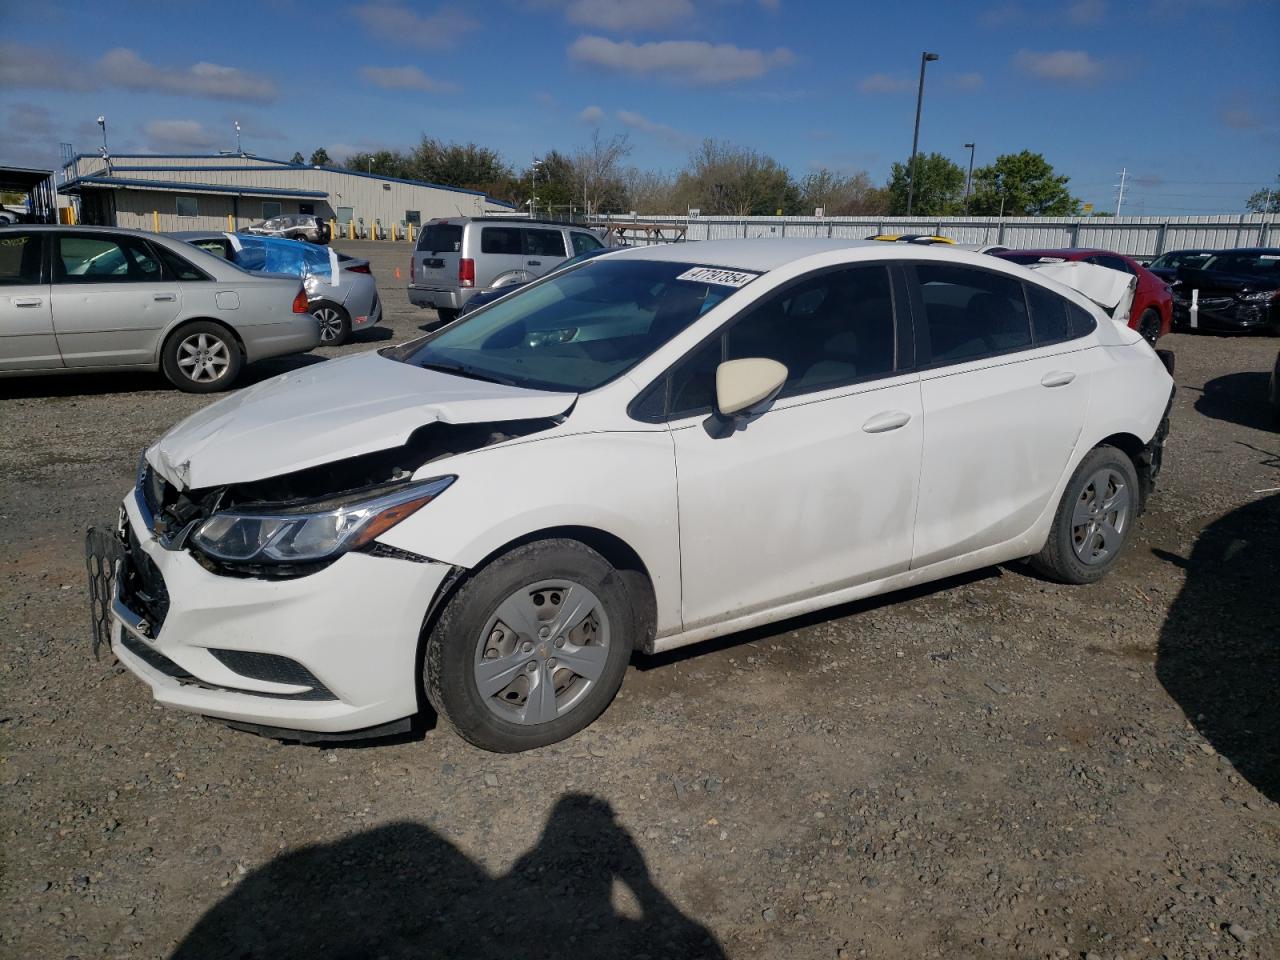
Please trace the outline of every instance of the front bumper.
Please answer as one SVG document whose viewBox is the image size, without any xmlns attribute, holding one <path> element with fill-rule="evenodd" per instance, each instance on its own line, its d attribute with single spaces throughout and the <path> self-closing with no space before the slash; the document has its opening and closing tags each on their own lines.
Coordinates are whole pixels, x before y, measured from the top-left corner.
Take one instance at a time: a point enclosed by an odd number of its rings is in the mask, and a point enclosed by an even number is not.
<svg viewBox="0 0 1280 960">
<path fill-rule="evenodd" d="M 1173 306 L 1173 327 L 1179 329 L 1200 329 L 1228 332 L 1241 332 L 1280 328 L 1280 308 L 1265 302 L 1257 303 L 1242 303 L 1234 298 L 1217 297 L 1198 300 L 1195 327 L 1191 323 L 1191 304 L 1189 300 L 1175 299 Z"/>
<path fill-rule="evenodd" d="M 125 499 L 125 520 L 133 543 L 125 544 L 109 612 L 110 646 L 119 660 L 149 686 L 157 702 L 187 711 L 244 724 L 326 733 L 378 728 L 418 712 L 418 642 L 426 611 L 451 569 L 448 565 L 355 553 L 345 555 L 319 572 L 295 579 L 270 581 L 213 574 L 183 550 L 168 550 L 149 534 L 133 494 Z M 315 686 L 299 683 L 296 673 L 285 681 L 236 672 L 244 656 L 288 659 L 314 678 Z M 147 589 L 164 594 L 164 608 L 137 610 L 121 586 L 129 564 L 151 565 Z"/>
</svg>

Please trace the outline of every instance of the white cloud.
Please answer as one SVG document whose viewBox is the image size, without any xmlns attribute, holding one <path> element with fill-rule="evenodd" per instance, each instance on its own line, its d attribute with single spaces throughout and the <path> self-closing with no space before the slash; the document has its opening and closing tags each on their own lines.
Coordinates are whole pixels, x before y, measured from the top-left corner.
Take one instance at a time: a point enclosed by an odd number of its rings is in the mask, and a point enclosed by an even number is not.
<svg viewBox="0 0 1280 960">
<path fill-rule="evenodd" d="M 1074 50 L 1063 50 L 1042 52 L 1023 49 L 1015 53 L 1013 63 L 1022 72 L 1047 80 L 1071 84 L 1083 84 L 1098 80 L 1103 72 L 1103 65 L 1084 51 Z"/>
<path fill-rule="evenodd" d="M 655 136 L 675 145 L 686 146 L 693 142 L 693 138 L 686 134 L 670 126 L 653 121 L 637 113 L 620 109 L 616 114 L 618 120 L 628 127 L 650 135 Z"/>
<path fill-rule="evenodd" d="M 108 85 L 134 91 L 175 94 L 223 99 L 264 102 L 275 100 L 277 93 L 275 86 L 270 80 L 239 69 L 201 61 L 186 68 L 154 65 L 144 60 L 135 52 L 126 48 L 116 48 L 107 52 L 97 63 L 97 71 Z"/>
<path fill-rule="evenodd" d="M 628 41 L 616 42 L 600 36 L 581 36 L 568 48 L 570 58 L 581 63 L 640 76 L 652 76 L 670 81 L 702 85 L 726 84 L 761 77 L 773 69 L 794 61 L 793 53 L 784 47 L 769 51 L 741 48 L 731 44 L 713 44 L 702 41 L 666 41 L 637 44 Z"/>
<path fill-rule="evenodd" d="M 202 123 L 192 120 L 156 120 L 145 123 L 142 128 L 152 148 L 161 152 L 180 152 L 187 149 L 208 149 L 219 143 L 223 138 L 206 128 Z"/>
<path fill-rule="evenodd" d="M 433 14 L 421 15 L 413 10 L 386 0 L 376 0 L 352 8 L 351 12 L 374 37 L 394 44 L 425 49 L 440 49 L 454 46 L 465 34 L 479 28 L 480 24 L 460 10 L 442 8 Z"/>
<path fill-rule="evenodd" d="M 915 89 L 915 85 L 911 80 L 882 73 L 876 73 L 866 77 L 858 83 L 858 88 L 861 92 L 870 94 L 891 93 L 897 93 Z"/>
<path fill-rule="evenodd" d="M 387 89 L 413 90 L 438 93 L 456 90 L 457 86 L 451 82 L 437 80 L 427 75 L 419 68 L 414 66 L 392 67 L 375 67 L 367 66 L 361 68 L 360 74 L 366 81 Z"/>
<path fill-rule="evenodd" d="M 604 112 L 599 106 L 591 105 L 582 110 L 578 118 L 583 122 L 592 125 L 598 125 L 604 116 Z"/>
<path fill-rule="evenodd" d="M 574 23 L 616 32 L 651 29 L 693 19 L 695 11 L 691 0 L 571 0 L 565 11 L 567 19 Z"/>
</svg>

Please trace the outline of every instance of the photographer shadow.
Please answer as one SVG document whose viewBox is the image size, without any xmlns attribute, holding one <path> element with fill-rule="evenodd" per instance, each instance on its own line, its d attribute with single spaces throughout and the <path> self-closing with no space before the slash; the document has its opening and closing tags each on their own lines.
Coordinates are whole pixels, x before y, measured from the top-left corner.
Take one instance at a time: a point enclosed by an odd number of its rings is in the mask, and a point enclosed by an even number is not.
<svg viewBox="0 0 1280 960">
<path fill-rule="evenodd" d="M 401 822 L 369 830 L 352 837 L 286 854 L 249 874 L 228 897 L 208 911 L 174 952 L 176 960 L 299 958 L 323 960 L 520 957 L 524 960 L 583 960 L 590 957 L 667 958 L 724 958 L 722 949 L 708 929 L 683 914 L 656 885 L 635 842 L 603 800 L 573 793 L 557 801 L 540 839 L 505 875 L 494 877 L 437 833 L 422 824 Z M 618 886 L 625 888 L 625 902 L 615 907 Z"/>
</svg>

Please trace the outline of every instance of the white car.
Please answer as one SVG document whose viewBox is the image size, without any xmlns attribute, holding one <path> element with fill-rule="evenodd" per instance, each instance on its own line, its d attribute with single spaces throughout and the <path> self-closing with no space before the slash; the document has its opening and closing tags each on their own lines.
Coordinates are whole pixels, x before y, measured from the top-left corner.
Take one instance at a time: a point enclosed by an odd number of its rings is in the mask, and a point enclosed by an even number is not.
<svg viewBox="0 0 1280 960">
<path fill-rule="evenodd" d="M 112 649 L 163 703 L 281 736 L 327 740 L 402 730 L 424 696 L 472 744 L 512 752 L 561 740 L 591 723 L 616 694 L 633 651 L 656 652 L 1019 557 L 1065 583 L 1093 582 L 1115 564 L 1158 474 L 1173 382 L 1151 346 L 1073 289 L 997 258 L 933 246 L 816 240 L 732 240 L 632 248 L 544 278 L 420 340 L 287 373 L 202 409 L 147 449 L 121 515 L 121 572 L 109 601 Z"/>
</svg>

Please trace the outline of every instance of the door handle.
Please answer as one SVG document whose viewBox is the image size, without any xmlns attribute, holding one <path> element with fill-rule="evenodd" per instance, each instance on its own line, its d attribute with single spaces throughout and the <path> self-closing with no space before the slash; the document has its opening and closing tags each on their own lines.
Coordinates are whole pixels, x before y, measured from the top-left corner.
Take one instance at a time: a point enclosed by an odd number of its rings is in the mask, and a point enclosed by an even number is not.
<svg viewBox="0 0 1280 960">
<path fill-rule="evenodd" d="M 1043 376 L 1040 383 L 1046 387 L 1057 387 L 1064 386 L 1072 382 L 1075 378 L 1075 373 L 1070 371 L 1051 371 Z"/>
<path fill-rule="evenodd" d="M 532 266 L 542 266 L 541 261 L 535 260 L 526 261 L 527 265 Z"/>
<path fill-rule="evenodd" d="M 880 413 L 867 420 L 862 427 L 863 431 L 869 433 L 882 433 L 901 428 L 910 422 L 911 416 L 908 412 L 894 410 Z"/>
<path fill-rule="evenodd" d="M 156 294 L 152 297 L 154 301 L 165 302 L 171 302 L 176 301 L 176 295 L 172 294 Z"/>
<path fill-rule="evenodd" d="M 15 307 L 36 307 L 41 306 L 43 302 L 42 298 L 36 297 L 15 297 L 12 301 Z"/>
</svg>

